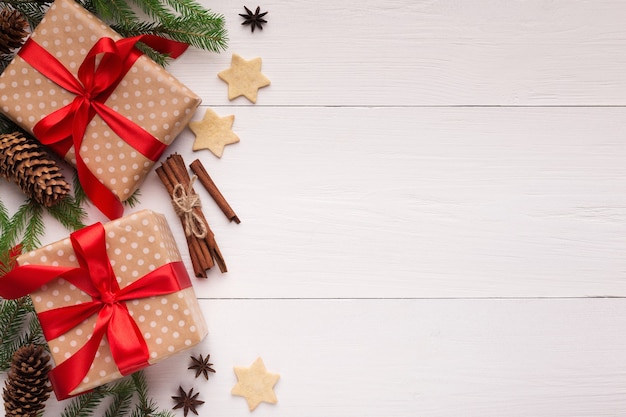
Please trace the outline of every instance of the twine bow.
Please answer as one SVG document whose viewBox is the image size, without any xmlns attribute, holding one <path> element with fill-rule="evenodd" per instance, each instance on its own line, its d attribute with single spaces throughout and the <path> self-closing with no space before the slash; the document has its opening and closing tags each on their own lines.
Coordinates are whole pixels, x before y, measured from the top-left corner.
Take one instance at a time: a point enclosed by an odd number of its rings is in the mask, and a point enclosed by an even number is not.
<svg viewBox="0 0 626 417">
<path fill-rule="evenodd" d="M 197 207 L 201 209 L 201 202 L 199 197 L 193 190 L 193 184 L 198 176 L 193 175 L 186 191 L 182 184 L 178 183 L 174 188 L 172 195 L 172 204 L 177 215 L 183 220 L 184 228 L 186 236 L 193 234 L 196 238 L 201 239 L 205 238 L 207 234 L 207 228 L 201 217 L 192 210 Z"/>
</svg>

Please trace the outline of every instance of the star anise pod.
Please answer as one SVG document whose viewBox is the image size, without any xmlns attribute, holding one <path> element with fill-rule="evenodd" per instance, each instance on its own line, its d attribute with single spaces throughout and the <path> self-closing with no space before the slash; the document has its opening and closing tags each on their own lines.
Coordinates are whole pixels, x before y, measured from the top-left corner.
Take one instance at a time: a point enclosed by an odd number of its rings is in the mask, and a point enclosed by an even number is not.
<svg viewBox="0 0 626 417">
<path fill-rule="evenodd" d="M 215 373 L 216 371 L 210 367 L 214 364 L 209 363 L 210 354 L 204 359 L 201 353 L 199 357 L 195 357 L 191 356 L 192 361 L 192 365 L 187 368 L 192 369 L 196 371 L 195 377 L 198 378 L 202 373 L 208 381 L 208 373 L 210 372 Z"/>
<path fill-rule="evenodd" d="M 252 33 L 254 31 L 257 26 L 261 31 L 263 28 L 263 24 L 268 23 L 263 17 L 269 12 L 260 13 L 260 6 L 257 7 L 254 13 L 249 9 L 245 5 L 244 8 L 246 10 L 246 14 L 238 14 L 245 19 L 243 23 L 242 21 L 242 25 L 250 25 Z"/>
<path fill-rule="evenodd" d="M 177 402 L 173 409 L 183 408 L 184 417 L 187 417 L 188 412 L 191 411 L 195 414 L 198 415 L 196 408 L 205 402 L 197 399 L 199 393 L 193 395 L 193 387 L 187 394 L 180 385 L 179 387 L 180 396 L 172 396 L 172 399 Z"/>
</svg>

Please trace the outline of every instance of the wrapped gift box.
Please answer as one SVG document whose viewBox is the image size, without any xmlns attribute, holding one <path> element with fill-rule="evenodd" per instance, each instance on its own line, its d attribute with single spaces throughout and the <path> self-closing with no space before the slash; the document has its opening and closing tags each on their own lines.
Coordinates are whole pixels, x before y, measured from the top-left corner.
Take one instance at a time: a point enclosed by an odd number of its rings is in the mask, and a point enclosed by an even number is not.
<svg viewBox="0 0 626 417">
<path fill-rule="evenodd" d="M 137 124 L 164 144 L 169 145 L 186 126 L 201 101 L 199 97 L 152 60 L 144 55 L 139 57 L 104 104 Z M 80 65 L 91 48 L 100 38 L 107 37 L 117 40 L 121 39 L 120 35 L 72 0 L 56 0 L 30 37 L 55 57 L 76 77 Z M 128 199 L 136 190 L 154 164 L 114 133 L 97 114 L 88 125 L 80 151 L 88 169 L 121 201 Z M 18 55 L 0 76 L 0 110 L 30 133 L 41 119 L 72 102 L 76 96 L 45 77 Z M 63 157 L 72 164 L 77 164 L 73 147 Z"/>
<path fill-rule="evenodd" d="M 121 290 L 162 265 L 181 260 L 175 241 L 164 216 L 148 210 L 144 210 L 104 225 L 107 253 Z M 140 329 L 149 351 L 149 363 L 153 364 L 200 342 L 208 334 L 205 322 L 192 286 L 167 295 L 136 299 L 125 302 L 130 315 Z M 92 297 L 63 279 L 56 279 L 30 294 L 38 315 L 46 311 L 92 301 Z M 18 265 L 45 265 L 75 267 L 79 266 L 70 239 L 68 238 L 22 255 L 17 260 Z M 75 395 L 122 377 L 112 357 L 106 336 L 100 344 L 96 357 L 82 383 L 69 394 Z M 76 353 L 91 336 L 98 316 L 94 315 L 63 335 L 47 341 L 55 364 L 59 365 Z"/>
</svg>

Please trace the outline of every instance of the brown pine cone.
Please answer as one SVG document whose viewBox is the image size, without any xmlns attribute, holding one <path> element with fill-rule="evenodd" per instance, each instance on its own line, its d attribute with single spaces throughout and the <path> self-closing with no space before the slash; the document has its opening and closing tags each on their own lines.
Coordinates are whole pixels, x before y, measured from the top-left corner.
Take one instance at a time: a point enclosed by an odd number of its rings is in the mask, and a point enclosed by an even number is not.
<svg viewBox="0 0 626 417">
<path fill-rule="evenodd" d="M 19 132 L 0 135 L 0 175 L 19 185 L 25 194 L 46 207 L 52 207 L 70 192 L 70 187 L 55 160 L 51 158 L 46 149 L 37 141 Z"/>
<path fill-rule="evenodd" d="M 11 53 L 13 49 L 18 48 L 23 44 L 23 40 L 28 34 L 27 30 L 28 23 L 19 11 L 15 10 L 3 9 L 5 10 L 0 11 L 0 53 L 5 54 Z"/>
<path fill-rule="evenodd" d="M 52 389 L 48 380 L 48 373 L 52 367 L 48 364 L 50 356 L 42 346 L 28 345 L 20 348 L 14 353 L 3 393 L 4 406 L 7 417 L 35 417 L 43 409 Z"/>
</svg>

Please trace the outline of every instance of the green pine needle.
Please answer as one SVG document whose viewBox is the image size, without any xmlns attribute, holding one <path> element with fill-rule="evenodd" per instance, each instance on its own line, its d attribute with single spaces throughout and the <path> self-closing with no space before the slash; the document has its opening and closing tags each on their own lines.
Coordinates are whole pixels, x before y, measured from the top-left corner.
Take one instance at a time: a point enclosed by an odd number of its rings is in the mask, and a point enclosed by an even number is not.
<svg viewBox="0 0 626 417">
<path fill-rule="evenodd" d="M 86 226 L 82 221 L 86 218 L 87 214 L 80 204 L 76 199 L 69 196 L 67 196 L 60 200 L 57 204 L 52 207 L 47 208 L 48 213 L 63 225 L 67 229 L 71 231 L 75 231 Z"/>
<path fill-rule="evenodd" d="M 0 233 L 4 230 L 9 226 L 10 218 L 8 211 L 2 201 L 0 201 Z"/>
<path fill-rule="evenodd" d="M 74 194 L 74 198 L 75 202 L 79 205 L 88 204 L 88 201 L 87 196 L 79 180 L 78 175 L 76 170 L 74 170 L 73 183 Z"/>
<path fill-rule="evenodd" d="M 92 415 L 96 409 L 101 403 L 105 397 L 100 391 L 93 391 L 74 398 L 64 410 L 61 417 L 88 417 Z"/>
<path fill-rule="evenodd" d="M 21 205 L 16 213 L 10 219 L 8 228 L 5 229 L 0 237 L 0 251 L 4 252 L 9 250 L 17 244 L 21 235 L 23 234 L 21 242 L 25 251 L 29 251 L 34 249 L 41 245 L 39 238 L 45 233 L 45 225 L 43 219 L 43 206 L 30 199 Z"/>
<path fill-rule="evenodd" d="M 137 189 L 128 199 L 123 202 L 123 204 L 131 208 L 133 208 L 139 204 L 140 204 L 140 202 L 139 198 L 141 194 L 140 189 Z"/>
<path fill-rule="evenodd" d="M 41 246 L 40 238 L 45 234 L 45 224 L 43 218 L 43 206 L 30 200 L 25 208 L 23 221 L 20 217 L 16 219 L 16 223 L 21 224 L 25 224 L 24 233 L 22 239 L 22 244 L 24 251 L 28 251 L 33 250 Z M 20 210 L 17 211 L 16 215 L 21 214 Z"/>
<path fill-rule="evenodd" d="M 132 381 L 134 385 L 138 395 L 139 403 L 142 405 L 146 405 L 148 401 L 148 389 L 147 384 L 144 373 L 140 371 L 132 374 Z"/>
<path fill-rule="evenodd" d="M 134 385 L 131 379 L 127 378 L 119 382 L 103 387 L 103 390 L 109 393 L 113 398 L 104 416 L 105 417 L 116 417 L 126 415 L 130 410 L 134 392 Z"/>
<path fill-rule="evenodd" d="M 153 22 L 137 21 L 136 15 L 126 14 L 122 17 L 118 17 L 112 25 L 113 28 L 125 36 L 135 36 L 141 34 L 151 34 L 163 36 L 203 49 L 216 52 L 225 50 L 228 42 L 223 16 L 205 9 L 194 0 L 132 0 L 141 10 L 154 20 Z"/>
<path fill-rule="evenodd" d="M 139 19 L 126 0 L 92 0 L 96 15 L 99 15 L 103 20 L 110 21 L 114 21 L 124 25 L 128 25 L 133 24 L 139 21 Z"/>
<path fill-rule="evenodd" d="M 34 316 L 34 309 L 31 301 L 29 297 L 24 297 L 14 300 L 0 300 L 0 370 L 6 371 L 10 365 L 11 360 L 14 353 L 19 347 L 33 342 L 41 345 L 42 338 L 41 331 L 37 320 L 33 320 Z"/>
</svg>

